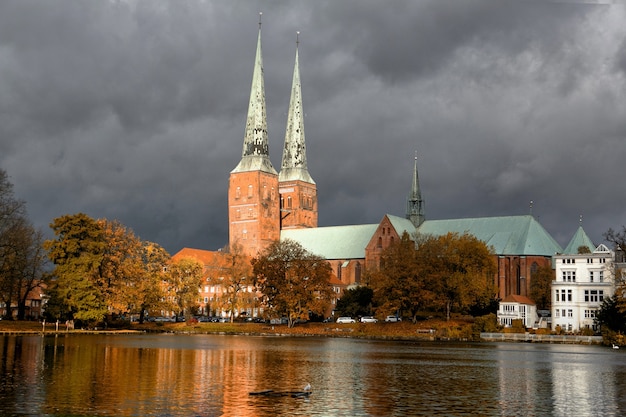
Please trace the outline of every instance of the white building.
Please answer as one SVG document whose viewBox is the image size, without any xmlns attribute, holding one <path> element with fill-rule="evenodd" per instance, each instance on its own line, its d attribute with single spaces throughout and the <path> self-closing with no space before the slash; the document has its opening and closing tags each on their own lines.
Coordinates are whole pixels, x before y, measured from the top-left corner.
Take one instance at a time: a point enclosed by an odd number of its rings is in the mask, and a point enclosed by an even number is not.
<svg viewBox="0 0 626 417">
<path fill-rule="evenodd" d="M 563 254 L 554 255 L 555 279 L 552 283 L 552 301 L 551 305 L 552 325 L 554 331 L 558 326 L 565 331 L 578 331 L 584 328 L 591 328 L 596 330 L 595 317 L 604 299 L 613 295 L 615 291 L 615 253 L 602 244 L 594 249 L 592 243 L 580 226 L 577 232 Z M 579 253 L 581 247 L 589 248 L 592 253 Z"/>
<path fill-rule="evenodd" d="M 535 302 L 524 296 L 511 294 L 500 302 L 497 314 L 498 323 L 505 327 L 511 327 L 513 320 L 522 320 L 523 325 L 527 328 L 531 328 L 534 327 L 538 317 Z"/>
</svg>

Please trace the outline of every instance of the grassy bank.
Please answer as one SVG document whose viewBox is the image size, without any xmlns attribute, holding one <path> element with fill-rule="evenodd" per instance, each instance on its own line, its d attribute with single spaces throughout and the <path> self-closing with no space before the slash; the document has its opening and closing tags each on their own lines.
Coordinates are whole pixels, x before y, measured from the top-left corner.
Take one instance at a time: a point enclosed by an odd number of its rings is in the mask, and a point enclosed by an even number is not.
<svg viewBox="0 0 626 417">
<path fill-rule="evenodd" d="M 198 334 L 234 334 L 290 336 L 298 337 L 311 336 L 342 337 L 351 337 L 385 339 L 421 339 L 425 340 L 440 339 L 462 339 L 469 340 L 472 336 L 472 323 L 468 320 L 454 320 L 448 321 L 434 319 L 421 321 L 416 324 L 410 322 L 388 323 L 362 323 L 348 324 L 326 323 L 311 323 L 299 324 L 292 328 L 285 325 L 273 325 L 262 323 L 155 323 L 131 324 L 119 329 L 107 329 L 89 330 L 90 333 L 159 332 L 167 333 Z M 43 324 L 38 322 L 22 322 L 1 320 L 0 325 L 0 333 L 9 334 L 40 333 L 44 332 L 49 333 L 57 332 L 56 323 L 47 323 L 44 328 Z M 64 323 L 59 323 L 58 332 L 63 333 L 67 332 Z M 68 333 L 74 333 L 87 332 L 76 328 Z"/>
</svg>

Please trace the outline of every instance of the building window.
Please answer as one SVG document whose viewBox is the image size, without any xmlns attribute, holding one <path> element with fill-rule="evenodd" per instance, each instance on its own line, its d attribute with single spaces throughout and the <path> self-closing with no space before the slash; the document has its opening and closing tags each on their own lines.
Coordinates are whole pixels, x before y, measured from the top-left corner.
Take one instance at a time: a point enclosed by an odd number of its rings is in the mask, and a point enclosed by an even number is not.
<svg viewBox="0 0 626 417">
<path fill-rule="evenodd" d="M 254 186 L 250 185 L 248 187 L 248 198 L 252 198 L 253 196 L 253 187 Z"/>
<path fill-rule="evenodd" d="M 567 301 L 570 302 L 572 301 L 572 291 L 573 290 L 569 289 L 567 291 Z"/>
<path fill-rule="evenodd" d="M 568 318 L 572 318 L 573 316 L 573 311 L 572 309 L 568 309 L 567 312 L 568 315 L 567 316 Z"/>
<path fill-rule="evenodd" d="M 603 290 L 585 290 L 584 293 L 584 298 L 585 302 L 595 302 L 593 303 L 602 302 L 604 299 L 603 294 Z"/>
<path fill-rule="evenodd" d="M 235 198 L 238 199 L 241 197 L 241 188 L 239 187 L 237 187 L 235 193 Z"/>
<path fill-rule="evenodd" d="M 292 209 L 292 198 L 293 197 L 289 196 L 287 198 L 287 207 L 288 209 Z"/>
<path fill-rule="evenodd" d="M 603 271 L 599 271 L 599 282 L 603 282 Z"/>
<path fill-rule="evenodd" d="M 263 199 L 268 199 L 269 195 L 268 190 L 266 185 L 264 183 L 263 188 Z"/>
<path fill-rule="evenodd" d="M 560 316 L 560 311 L 561 310 L 557 309 L 555 311 L 555 318 L 559 318 Z"/>
<path fill-rule="evenodd" d="M 576 271 L 562 271 L 562 281 L 565 282 L 576 282 Z"/>
<path fill-rule="evenodd" d="M 589 278 L 590 282 L 594 282 L 594 271 L 589 271 Z"/>
<path fill-rule="evenodd" d="M 584 317 L 587 318 L 595 318 L 597 310 L 585 310 L 584 313 Z"/>
</svg>

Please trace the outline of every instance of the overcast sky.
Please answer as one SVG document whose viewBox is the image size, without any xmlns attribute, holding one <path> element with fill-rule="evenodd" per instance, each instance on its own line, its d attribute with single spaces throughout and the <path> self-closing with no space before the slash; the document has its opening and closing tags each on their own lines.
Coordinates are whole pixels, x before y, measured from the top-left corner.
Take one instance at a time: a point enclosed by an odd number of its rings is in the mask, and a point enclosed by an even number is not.
<svg viewBox="0 0 626 417">
<path fill-rule="evenodd" d="M 624 2 L 500 0 L 364 1 L 245 1 L 155 0 L 133 1 L 8 0 L 0 2 L 0 168 L 7 171 L 17 197 L 25 201 L 32 221 L 47 232 L 54 217 L 83 212 L 95 218 L 118 219 L 143 239 L 159 243 L 173 254 L 184 247 L 215 250 L 228 243 L 227 192 L 229 173 L 240 161 L 258 29 L 258 12 L 262 11 L 262 41 L 271 161 L 279 169 L 291 86 L 297 31 L 301 31 L 299 53 L 309 171 L 319 187 L 319 226 L 378 223 L 386 213 L 404 216 L 411 183 L 414 153 L 418 152 L 418 166 L 427 219 L 518 215 L 532 213 L 563 247 L 567 244 L 583 217 L 583 226 L 596 245 L 606 230 L 626 225 L 626 15 Z"/>
</svg>

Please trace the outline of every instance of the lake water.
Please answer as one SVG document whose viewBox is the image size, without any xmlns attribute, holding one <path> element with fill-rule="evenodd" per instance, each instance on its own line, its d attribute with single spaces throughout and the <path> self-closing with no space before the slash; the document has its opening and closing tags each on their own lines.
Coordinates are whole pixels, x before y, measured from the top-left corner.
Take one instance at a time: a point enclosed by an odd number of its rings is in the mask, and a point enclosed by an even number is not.
<svg viewBox="0 0 626 417">
<path fill-rule="evenodd" d="M 617 416 L 626 414 L 626 351 L 597 346 L 508 343 L 478 343 L 398 342 L 335 338 L 300 338 L 198 335 L 78 335 L 34 336 L 0 336 L 0 416 L 7 416 L 315 416 L 416 416 L 420 415 L 545 416 Z M 251 396 L 250 392 L 272 389 L 276 392 L 300 391 L 307 382 L 312 385 L 312 394 L 306 398 Z"/>
</svg>

